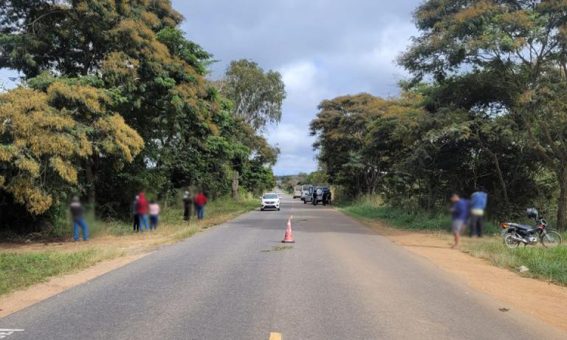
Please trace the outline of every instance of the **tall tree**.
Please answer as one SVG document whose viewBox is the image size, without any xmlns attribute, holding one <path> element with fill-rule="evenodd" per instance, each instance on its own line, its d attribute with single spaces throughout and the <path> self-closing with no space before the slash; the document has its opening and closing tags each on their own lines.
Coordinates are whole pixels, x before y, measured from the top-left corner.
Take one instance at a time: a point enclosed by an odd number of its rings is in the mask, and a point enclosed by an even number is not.
<svg viewBox="0 0 567 340">
<path fill-rule="evenodd" d="M 116 163 L 129 162 L 142 150 L 143 142 L 136 132 L 126 125 L 121 116 L 107 112 L 104 106 L 105 96 L 95 88 L 76 84 L 72 89 L 68 84 L 61 82 L 54 82 L 48 86 L 45 92 L 27 88 L 20 88 L 6 92 L 0 96 L 0 120 L 4 122 L 0 130 L 0 187 L 12 194 L 16 202 L 25 205 L 29 212 L 36 215 L 43 214 L 66 193 L 70 193 L 77 184 L 81 165 L 94 158 L 112 158 Z"/>
<path fill-rule="evenodd" d="M 112 214 L 118 211 L 126 211 L 134 191 L 150 188 L 153 193 L 166 197 L 180 188 L 192 185 L 208 188 L 214 196 L 230 191 L 230 179 L 234 169 L 253 160 L 261 159 L 255 151 L 262 148 L 261 143 L 246 145 L 236 135 L 237 127 L 241 126 L 239 118 L 232 115 L 232 106 L 205 78 L 212 56 L 187 38 L 179 28 L 183 18 L 171 5 L 170 0 L 139 1 L 33 0 L 23 1 L 3 0 L 0 9 L 0 68 L 6 67 L 20 71 L 31 88 L 48 93 L 55 101 L 49 104 L 59 111 L 72 112 L 74 120 L 82 125 L 116 130 L 114 144 L 99 138 L 92 148 L 97 148 L 78 170 L 79 181 L 85 181 L 91 200 L 97 199 L 99 213 Z M 144 141 L 144 151 L 132 150 L 133 161 L 117 172 L 116 161 L 120 152 L 125 157 L 125 142 L 119 138 L 135 138 L 121 127 L 133 127 Z M 96 138 L 96 131 L 89 131 L 88 137 Z M 92 110 L 94 104 L 100 105 L 100 110 Z M 104 117 L 107 124 L 98 121 Z M 109 150 L 113 144 L 117 149 Z"/>
<path fill-rule="evenodd" d="M 384 175 L 393 171 L 393 165 L 403 154 L 403 141 L 414 126 L 415 116 L 419 116 L 420 108 L 414 110 L 413 106 L 418 107 L 420 102 L 418 98 L 411 100 L 387 100 L 367 94 L 339 97 L 332 100 L 323 101 L 319 107 L 320 111 L 311 123 L 311 134 L 318 137 L 314 147 L 320 150 L 319 159 L 329 176 L 331 183 L 344 185 L 351 195 L 356 195 L 360 193 L 375 193 Z"/>
<path fill-rule="evenodd" d="M 285 87 L 279 72 L 270 70 L 266 72 L 255 62 L 247 60 L 232 61 L 226 72 L 224 79 L 221 80 L 218 85 L 222 94 L 234 102 L 233 114 L 237 117 L 241 118 L 255 129 L 260 130 L 264 128 L 270 123 L 277 123 L 281 120 L 282 112 L 282 105 L 286 96 Z"/>
<path fill-rule="evenodd" d="M 559 229 L 567 229 L 567 158 L 567 133 L 559 122 L 564 121 L 567 113 L 566 107 L 553 99 L 561 97 L 567 86 L 567 3 L 563 1 L 515 1 L 493 0 L 473 1 L 451 0 L 446 1 L 429 0 L 418 8 L 415 15 L 416 24 L 421 33 L 409 49 L 400 59 L 401 64 L 413 73 L 417 82 L 429 74 L 441 85 L 448 77 L 470 73 L 498 75 L 493 78 L 492 87 L 496 93 L 505 88 L 507 92 L 503 98 L 493 98 L 493 104 L 505 106 L 504 114 L 510 114 L 521 128 L 517 133 L 526 132 L 533 150 L 537 151 L 545 165 L 554 172 L 560 187 L 557 220 Z"/>
</svg>

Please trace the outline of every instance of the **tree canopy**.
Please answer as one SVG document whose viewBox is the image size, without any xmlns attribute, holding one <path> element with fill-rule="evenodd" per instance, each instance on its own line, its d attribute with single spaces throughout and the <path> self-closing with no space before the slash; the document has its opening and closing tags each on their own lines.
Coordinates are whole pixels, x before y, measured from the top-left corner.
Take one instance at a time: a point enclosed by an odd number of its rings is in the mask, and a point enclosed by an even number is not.
<svg viewBox="0 0 567 340">
<path fill-rule="evenodd" d="M 334 184 L 343 186 L 352 197 L 364 193 L 380 193 L 390 204 L 419 209 L 439 209 L 445 205 L 448 194 L 455 191 L 468 194 L 481 185 L 487 188 L 492 198 L 490 208 L 494 215 L 503 216 L 520 212 L 529 205 L 538 205 L 548 212 L 557 209 L 558 227 L 564 229 L 567 225 L 567 142 L 565 92 L 567 81 L 567 4 L 563 1 L 496 1 L 428 0 L 417 8 L 414 17 L 419 33 L 398 60 L 413 76 L 410 80 L 401 84 L 402 92 L 400 98 L 382 99 L 366 94 L 336 98 L 322 103 L 318 115 L 311 125 L 312 134 L 316 136 L 320 162 Z M 557 205 L 549 204 L 554 197 Z"/>
<path fill-rule="evenodd" d="M 558 200 L 558 224 L 560 228 L 567 228 L 567 138 L 564 122 L 567 117 L 563 98 L 567 84 L 567 4 L 563 1 L 480 1 L 472 2 L 455 0 L 451 1 L 426 1 L 417 10 L 415 16 L 416 24 L 421 33 L 399 61 L 415 75 L 415 81 L 430 75 L 440 85 L 450 82 L 459 86 L 472 86 L 463 95 L 471 97 L 467 110 L 475 109 L 479 115 L 491 116 L 496 110 L 513 119 L 517 127 L 517 133 L 523 135 L 528 142 L 526 146 L 536 153 L 544 166 L 555 174 L 560 188 Z M 473 86 L 482 82 L 484 91 L 480 97 Z M 491 123 L 494 119 L 488 119 L 484 122 Z"/>
<path fill-rule="evenodd" d="M 285 87 L 281 77 L 280 73 L 272 70 L 266 72 L 256 63 L 252 61 L 243 59 L 243 60 L 232 61 L 226 72 L 225 77 L 219 82 L 219 86 L 221 93 L 234 102 L 233 114 L 237 117 L 242 119 L 257 130 L 262 129 L 268 124 L 273 123 L 279 123 L 282 115 L 282 105 L 286 96 Z"/>
<path fill-rule="evenodd" d="M 4 122 L 0 136 L 1 150 L 0 169 L 2 210 L 11 205 L 24 205 L 26 212 L 47 219 L 73 192 L 83 195 L 96 210 L 98 215 L 115 216 L 128 213 L 131 199 L 140 189 L 162 199 L 173 199 L 177 191 L 191 187 L 207 190 L 212 197 L 229 193 L 232 174 L 237 171 L 243 174 L 242 186 L 249 190 L 260 191 L 274 184 L 271 167 L 276 161 L 278 152 L 257 132 L 260 120 L 273 121 L 269 116 L 278 110 L 277 119 L 281 116 L 281 106 L 258 108 L 253 120 L 232 113 L 238 104 L 223 94 L 206 79 L 208 65 L 212 62 L 212 56 L 191 40 L 178 28 L 183 19 L 168 0 L 140 1 L 51 1 L 46 0 L 6 1 L 0 7 L 0 67 L 17 70 L 23 74 L 24 82 L 16 89 L 8 91 L 0 96 L 0 117 Z M 281 82 L 258 84 L 257 91 L 273 91 L 272 84 L 278 84 L 280 93 L 286 93 Z M 269 72 L 267 78 L 279 78 Z M 41 148 L 37 148 L 38 138 L 42 141 Z"/>
</svg>

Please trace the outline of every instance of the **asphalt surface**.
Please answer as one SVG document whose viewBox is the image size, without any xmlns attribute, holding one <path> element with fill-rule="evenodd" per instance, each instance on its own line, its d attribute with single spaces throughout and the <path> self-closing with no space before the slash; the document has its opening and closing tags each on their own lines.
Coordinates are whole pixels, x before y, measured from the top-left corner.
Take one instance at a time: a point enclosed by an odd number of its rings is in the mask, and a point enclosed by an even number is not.
<svg viewBox="0 0 567 340">
<path fill-rule="evenodd" d="M 300 339 L 566 339 L 567 335 L 513 310 L 503 313 L 498 308 L 506 307 L 484 295 L 477 293 L 425 260 L 403 249 L 332 209 L 319 206 L 303 205 L 300 201 L 284 198 L 281 211 L 252 212 L 172 246 L 165 247 L 133 263 L 0 320 L 0 338 L 14 339 L 268 339 L 271 332 L 280 333 L 285 340 Z M 289 248 L 281 248 L 287 217 L 294 214 L 294 234 L 296 242 Z M 1 329 L 19 329 L 24 331 L 10 333 Z"/>
</svg>

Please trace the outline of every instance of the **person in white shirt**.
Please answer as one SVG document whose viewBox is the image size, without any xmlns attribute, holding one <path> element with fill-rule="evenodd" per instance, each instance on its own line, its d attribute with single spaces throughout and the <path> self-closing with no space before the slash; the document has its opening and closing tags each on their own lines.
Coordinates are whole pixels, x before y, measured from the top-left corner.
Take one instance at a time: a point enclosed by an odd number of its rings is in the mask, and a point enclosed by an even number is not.
<svg viewBox="0 0 567 340">
<path fill-rule="evenodd" d="M 150 225 L 150 230 L 156 230 L 158 225 L 160 211 L 160 207 L 158 203 L 156 201 L 152 200 L 149 205 Z"/>
</svg>

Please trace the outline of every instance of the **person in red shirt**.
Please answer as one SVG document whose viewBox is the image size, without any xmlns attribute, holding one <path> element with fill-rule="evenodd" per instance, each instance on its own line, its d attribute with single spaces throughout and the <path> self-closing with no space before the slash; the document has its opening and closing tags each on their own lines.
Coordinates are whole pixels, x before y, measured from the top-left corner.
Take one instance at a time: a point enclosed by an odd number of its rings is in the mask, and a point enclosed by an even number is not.
<svg viewBox="0 0 567 340">
<path fill-rule="evenodd" d="M 206 203 L 207 205 L 208 200 L 205 193 L 201 192 L 199 192 L 194 198 L 194 202 L 197 212 L 197 218 L 201 221 L 204 217 L 204 210 Z"/>
<path fill-rule="evenodd" d="M 139 197 L 136 204 L 136 212 L 138 216 L 139 220 L 140 227 L 140 231 L 143 231 L 142 226 L 143 224 L 143 226 L 146 231 L 149 229 L 148 224 L 148 213 L 149 205 L 144 193 L 145 192 L 142 192 L 138 195 Z"/>
</svg>

